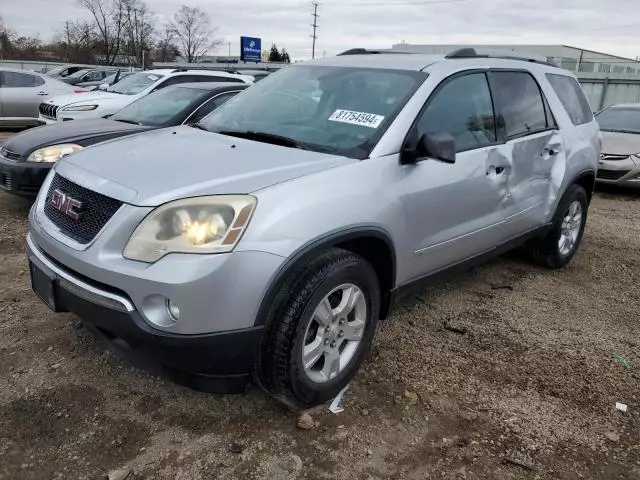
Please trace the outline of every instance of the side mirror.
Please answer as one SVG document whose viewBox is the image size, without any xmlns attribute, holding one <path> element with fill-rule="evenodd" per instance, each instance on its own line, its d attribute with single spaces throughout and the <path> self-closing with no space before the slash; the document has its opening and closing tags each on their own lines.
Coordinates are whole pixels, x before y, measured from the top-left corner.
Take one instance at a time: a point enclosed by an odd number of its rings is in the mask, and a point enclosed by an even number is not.
<svg viewBox="0 0 640 480">
<path fill-rule="evenodd" d="M 415 163 L 425 158 L 432 158 L 447 163 L 455 163 L 455 143 L 454 139 L 450 134 L 443 132 L 429 134 L 424 134 L 416 141 L 407 143 L 404 148 L 401 155 L 401 164 L 410 164 Z"/>
<path fill-rule="evenodd" d="M 103 83 L 98 86 L 98 90 L 106 91 L 108 89 L 109 85 L 108 83 Z"/>
</svg>

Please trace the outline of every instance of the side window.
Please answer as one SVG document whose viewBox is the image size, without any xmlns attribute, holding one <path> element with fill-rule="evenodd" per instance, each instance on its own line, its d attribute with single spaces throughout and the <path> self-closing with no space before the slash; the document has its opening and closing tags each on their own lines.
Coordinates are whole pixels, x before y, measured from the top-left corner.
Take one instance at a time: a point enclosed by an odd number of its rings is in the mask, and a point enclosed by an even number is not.
<svg viewBox="0 0 640 480">
<path fill-rule="evenodd" d="M 225 103 L 239 92 L 235 91 L 236 92 L 228 92 L 220 94 L 209 100 L 200 107 L 188 120 L 189 123 L 196 123 L 198 122 L 210 113 Z"/>
<path fill-rule="evenodd" d="M 43 79 L 37 76 L 29 74 L 7 71 L 1 72 L 2 78 L 2 87 L 7 88 L 21 88 L 34 87 L 42 85 L 45 83 Z"/>
<path fill-rule="evenodd" d="M 166 80 L 162 83 L 155 87 L 154 91 L 170 86 L 182 83 L 192 82 L 191 76 L 183 75 L 177 75 L 172 77 L 171 77 Z"/>
<path fill-rule="evenodd" d="M 574 78 L 562 75 L 552 74 L 545 74 L 553 89 L 559 98 L 571 120 L 575 125 L 579 125 L 590 122 L 593 118 L 593 114 L 581 88 Z"/>
<path fill-rule="evenodd" d="M 528 72 L 490 72 L 490 79 L 498 116 L 498 126 L 504 129 L 504 133 L 507 138 L 537 132 L 552 126 L 552 122 L 548 124 L 542 93 L 536 81 Z"/>
<path fill-rule="evenodd" d="M 418 135 L 444 132 L 451 134 L 454 139 L 457 152 L 463 151 L 490 145 L 496 141 L 494 114 L 489 87 L 484 73 L 474 73 L 452 79 L 439 88 L 429 100 L 426 108 L 418 122 Z"/>
<path fill-rule="evenodd" d="M 230 83 L 244 83 L 241 79 L 230 77 L 208 77 L 208 79 L 203 81 L 208 81 Z"/>
</svg>

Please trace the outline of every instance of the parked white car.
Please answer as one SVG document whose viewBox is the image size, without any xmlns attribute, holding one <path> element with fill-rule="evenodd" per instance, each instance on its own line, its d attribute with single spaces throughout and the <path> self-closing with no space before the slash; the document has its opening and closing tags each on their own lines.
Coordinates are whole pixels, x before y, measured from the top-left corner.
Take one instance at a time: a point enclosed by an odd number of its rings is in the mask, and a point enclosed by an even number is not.
<svg viewBox="0 0 640 480">
<path fill-rule="evenodd" d="M 208 82 L 253 83 L 254 77 L 247 75 L 233 74 L 220 71 L 215 71 L 180 69 L 155 69 L 133 74 L 104 91 L 89 92 L 81 95 L 66 95 L 58 96 L 40 104 L 39 111 L 39 118 L 42 122 L 50 124 L 60 121 L 95 118 L 100 118 L 113 114 L 142 97 L 167 86 L 183 83 Z"/>
</svg>

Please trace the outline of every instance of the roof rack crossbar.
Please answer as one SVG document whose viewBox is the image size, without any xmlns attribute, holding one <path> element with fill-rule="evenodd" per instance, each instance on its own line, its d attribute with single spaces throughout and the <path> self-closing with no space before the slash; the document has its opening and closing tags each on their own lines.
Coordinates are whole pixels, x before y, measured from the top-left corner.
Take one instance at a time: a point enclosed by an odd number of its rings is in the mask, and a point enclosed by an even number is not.
<svg viewBox="0 0 640 480">
<path fill-rule="evenodd" d="M 354 48 L 341 52 L 336 56 L 355 55 L 382 54 L 406 54 L 417 53 L 415 52 L 396 51 L 390 50 L 382 50 L 359 48 Z"/>
<path fill-rule="evenodd" d="M 478 51 L 474 48 L 470 47 L 466 47 L 453 51 L 444 57 L 450 59 L 475 58 L 494 58 L 524 61 L 541 64 L 556 67 L 558 66 L 545 57 L 533 54 L 529 54 L 518 52 L 487 51 Z"/>
</svg>

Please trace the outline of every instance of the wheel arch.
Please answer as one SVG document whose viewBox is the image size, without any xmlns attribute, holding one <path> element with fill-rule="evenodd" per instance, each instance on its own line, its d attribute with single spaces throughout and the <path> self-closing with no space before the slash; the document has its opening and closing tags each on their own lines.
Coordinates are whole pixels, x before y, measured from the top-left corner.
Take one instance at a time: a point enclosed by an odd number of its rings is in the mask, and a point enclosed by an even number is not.
<svg viewBox="0 0 640 480">
<path fill-rule="evenodd" d="M 391 292 L 395 285 L 396 263 L 395 247 L 389 233 L 380 227 L 366 226 L 332 232 L 310 241 L 295 251 L 273 276 L 262 298 L 255 321 L 255 326 L 264 325 L 269 317 L 271 308 L 276 300 L 278 293 L 297 270 L 308 260 L 322 251 L 331 248 L 341 248 L 361 256 L 371 264 L 375 271 L 380 285 L 381 297 L 380 319 L 387 318 L 391 304 Z"/>
<path fill-rule="evenodd" d="M 591 201 L 596 181 L 596 174 L 594 170 L 588 169 L 590 170 L 585 170 L 576 175 L 572 181 L 569 185 L 575 184 L 579 185 L 584 189 L 587 194 L 588 204 Z"/>
</svg>

